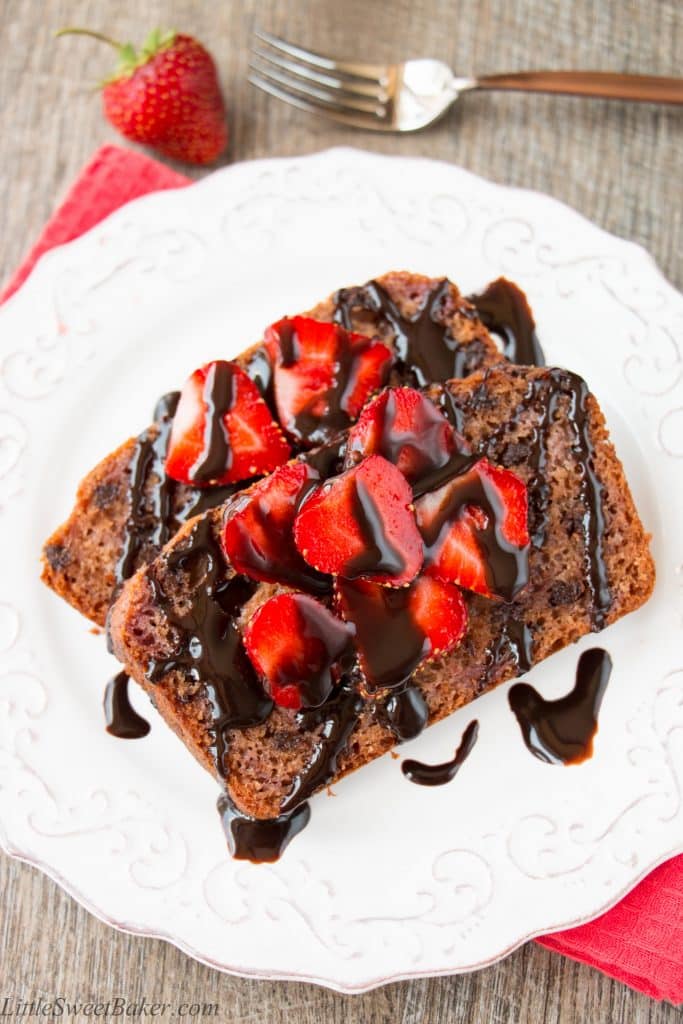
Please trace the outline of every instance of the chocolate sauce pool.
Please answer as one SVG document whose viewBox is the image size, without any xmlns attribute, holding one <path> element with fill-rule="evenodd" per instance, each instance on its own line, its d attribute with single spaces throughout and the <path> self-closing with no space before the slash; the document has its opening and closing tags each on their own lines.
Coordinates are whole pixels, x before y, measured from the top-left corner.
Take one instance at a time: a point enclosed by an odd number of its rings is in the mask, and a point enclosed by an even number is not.
<svg viewBox="0 0 683 1024">
<path fill-rule="evenodd" d="M 530 684 L 516 683 L 508 693 L 509 704 L 518 721 L 527 748 L 540 760 L 553 764 L 578 764 L 591 757 L 594 737 L 597 731 L 599 709 L 611 674 L 612 664 L 609 654 L 604 649 L 594 648 L 582 653 L 578 662 L 574 690 L 558 700 L 545 700 Z"/>
<path fill-rule="evenodd" d="M 449 761 L 435 765 L 430 765 L 411 759 L 404 760 L 401 766 L 402 773 L 412 782 L 424 786 L 444 785 L 453 779 L 472 750 L 477 740 L 479 727 L 477 720 L 473 720 L 467 727 L 453 758 Z"/>
</svg>

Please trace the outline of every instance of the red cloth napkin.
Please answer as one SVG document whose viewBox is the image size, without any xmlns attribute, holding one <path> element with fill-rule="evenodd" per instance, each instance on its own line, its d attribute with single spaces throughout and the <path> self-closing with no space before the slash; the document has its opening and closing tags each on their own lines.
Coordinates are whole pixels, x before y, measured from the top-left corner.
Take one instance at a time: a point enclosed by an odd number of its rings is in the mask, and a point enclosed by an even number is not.
<svg viewBox="0 0 683 1024">
<path fill-rule="evenodd" d="M 81 172 L 61 204 L 54 213 L 22 264 L 0 292 L 0 304 L 9 298 L 26 279 L 41 255 L 52 248 L 72 240 L 82 234 L 125 203 L 149 192 L 190 185 L 190 180 L 145 155 L 112 145 L 106 145 L 99 149 Z"/>
<path fill-rule="evenodd" d="M 542 945 L 600 969 L 609 975 L 654 998 L 668 1000 L 676 1004 L 683 1002 L 683 858 L 681 854 L 655 870 L 615 907 L 590 923 L 538 939 Z M 81 234 L 127 201 L 151 191 L 179 187 L 190 183 L 188 179 L 142 154 L 108 145 L 100 149 L 85 168 L 51 219 L 25 261 L 0 294 L 0 303 L 10 296 L 23 282 L 42 253 Z"/>
</svg>

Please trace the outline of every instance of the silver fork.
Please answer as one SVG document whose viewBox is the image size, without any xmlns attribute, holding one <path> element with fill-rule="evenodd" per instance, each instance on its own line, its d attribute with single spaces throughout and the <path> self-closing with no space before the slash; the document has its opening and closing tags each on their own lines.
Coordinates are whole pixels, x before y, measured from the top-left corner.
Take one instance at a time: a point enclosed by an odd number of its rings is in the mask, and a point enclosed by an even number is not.
<svg viewBox="0 0 683 1024">
<path fill-rule="evenodd" d="M 683 104 L 683 79 L 679 78 L 591 71 L 532 71 L 458 79 L 446 64 L 436 60 L 420 59 L 394 64 L 379 64 L 337 59 L 307 50 L 257 28 L 250 63 L 249 81 L 266 92 L 302 109 L 329 117 L 350 126 L 379 131 L 405 132 L 419 130 L 439 118 L 465 91 L 493 89 L 564 94 L 648 102 Z"/>
</svg>

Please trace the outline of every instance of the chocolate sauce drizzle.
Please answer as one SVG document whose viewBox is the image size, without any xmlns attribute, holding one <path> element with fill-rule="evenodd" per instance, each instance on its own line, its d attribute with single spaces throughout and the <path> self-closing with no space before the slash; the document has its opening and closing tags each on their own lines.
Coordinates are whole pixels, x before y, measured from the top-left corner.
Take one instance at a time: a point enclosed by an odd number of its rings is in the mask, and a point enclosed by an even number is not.
<svg viewBox="0 0 683 1024">
<path fill-rule="evenodd" d="M 235 859 L 248 860 L 254 863 L 271 863 L 277 861 L 293 838 L 305 828 L 310 819 L 310 806 L 306 803 L 301 803 L 291 812 L 272 819 L 257 819 L 243 814 L 237 810 L 228 795 L 224 792 L 218 799 L 217 806 L 222 822 L 231 856 Z"/>
<path fill-rule="evenodd" d="M 352 669 L 355 658 L 353 643 L 354 629 L 312 598 L 302 594 L 293 596 L 298 603 L 299 620 L 298 630 L 309 660 L 306 674 L 302 675 L 302 664 L 298 658 L 284 659 L 272 683 L 278 687 L 297 686 L 301 697 L 301 703 L 304 708 L 317 708 L 324 704 L 334 690 L 334 673 L 335 667 Z"/>
<path fill-rule="evenodd" d="M 339 578 L 337 584 L 348 618 L 356 625 L 356 643 L 362 654 L 362 662 L 368 693 L 389 689 L 400 690 L 408 681 L 429 649 L 429 642 L 423 631 L 418 628 L 410 607 L 410 588 L 371 587 L 370 594 L 362 584 L 356 585 Z"/>
<path fill-rule="evenodd" d="M 599 648 L 594 648 L 582 653 L 578 661 L 574 690 L 558 700 L 545 700 L 533 687 L 525 683 L 515 684 L 508 693 L 509 704 L 517 719 L 526 745 L 534 756 L 550 764 L 578 764 L 591 757 L 599 710 L 611 674 L 612 662 L 607 652 Z"/>
<path fill-rule="evenodd" d="M 365 701 L 349 683 L 345 683 L 322 707 L 298 712 L 297 721 L 308 731 L 321 726 L 312 752 L 304 769 L 294 780 L 289 793 L 281 805 L 281 813 L 287 814 L 297 807 L 317 790 L 331 781 L 337 771 L 338 758 L 345 750 L 351 735 L 358 722 Z"/>
<path fill-rule="evenodd" d="M 172 512 L 173 482 L 166 476 L 163 467 L 172 421 L 179 399 L 179 392 L 171 392 L 160 399 L 154 411 L 155 428 L 146 431 L 138 437 L 130 466 L 128 497 L 130 508 L 129 515 L 125 525 L 122 549 L 116 569 L 116 581 L 119 585 L 135 571 L 138 556 L 143 546 L 150 543 L 160 548 L 170 538 L 170 524 Z M 153 475 L 154 481 L 150 496 L 146 498 L 146 483 Z"/>
<path fill-rule="evenodd" d="M 497 335 L 502 341 L 504 356 L 513 363 L 542 367 L 546 365 L 543 351 L 536 333 L 534 318 L 525 295 L 513 282 L 502 277 L 490 283 L 482 293 L 468 296 L 468 300 L 474 305 L 481 320 L 489 331 Z"/>
<path fill-rule="evenodd" d="M 384 705 L 378 708 L 378 716 L 383 725 L 391 731 L 397 741 L 402 742 L 412 739 L 419 735 L 427 724 L 429 717 L 429 708 L 420 690 L 415 686 L 407 686 L 406 688 L 389 696 Z"/>
<path fill-rule="evenodd" d="M 227 580 L 221 579 L 224 560 L 208 519 L 200 519 L 194 526 L 183 549 L 167 553 L 164 559 L 168 571 L 185 571 L 199 581 L 195 587 L 190 605 L 185 611 L 178 611 L 155 577 L 150 576 L 156 599 L 169 621 L 180 633 L 178 648 L 168 659 L 150 661 L 146 676 L 154 683 L 171 671 L 181 672 L 186 678 L 203 684 L 212 710 L 214 739 L 213 751 L 218 772 L 224 774 L 229 730 L 246 728 L 264 721 L 272 711 L 273 702 L 264 692 L 244 648 L 236 621 L 243 606 L 256 589 L 256 584 L 242 576 L 234 576 Z"/>
<path fill-rule="evenodd" d="M 117 588 L 132 575 L 142 552 L 149 545 L 158 550 L 164 545 L 183 522 L 192 517 L 221 504 L 236 490 L 236 485 L 201 489 L 188 487 L 178 484 L 166 475 L 164 465 L 172 422 L 180 396 L 178 392 L 172 392 L 161 397 L 154 410 L 154 426 L 143 432 L 137 439 L 129 469 L 128 502 L 130 511 L 125 524 L 121 553 L 115 571 Z M 179 497 L 185 495 L 185 502 L 179 501 Z"/>
<path fill-rule="evenodd" d="M 287 520 L 284 530 L 278 514 L 279 509 L 273 514 L 269 494 L 250 493 L 236 498 L 226 513 L 226 519 L 231 516 L 240 551 L 240 569 L 256 579 L 280 583 L 319 596 L 325 596 L 332 591 L 332 577 L 317 571 L 308 564 L 295 547 L 291 531 L 291 521 Z M 292 512 L 292 520 L 307 498 L 320 483 L 320 478 L 314 469 L 297 494 L 292 496 L 289 505 Z M 252 519 L 244 523 L 236 514 L 248 505 Z M 272 542 L 265 546 L 254 528 L 254 522 Z"/>
<path fill-rule="evenodd" d="M 347 437 L 343 433 L 331 441 L 298 457 L 318 472 L 322 481 L 343 471 L 347 447 Z"/>
<path fill-rule="evenodd" d="M 453 758 L 449 761 L 435 765 L 430 765 L 411 759 L 403 760 L 401 767 L 402 773 L 412 782 L 420 785 L 429 786 L 442 785 L 452 781 L 462 765 L 471 752 L 478 738 L 479 725 L 477 720 L 473 720 L 467 727 Z"/>
<path fill-rule="evenodd" d="M 492 591 L 507 601 L 512 601 L 515 596 L 528 582 L 528 550 L 509 543 L 503 534 L 501 524 L 503 520 L 504 508 L 496 490 L 484 477 L 474 473 L 453 477 L 430 521 L 419 523 L 425 546 L 425 565 L 430 565 L 437 557 L 441 547 L 443 534 L 458 517 L 465 508 L 471 505 L 481 508 L 487 518 L 484 526 L 472 526 L 477 541 L 483 551 L 488 585 Z"/>
<path fill-rule="evenodd" d="M 252 352 L 244 369 L 247 374 L 256 384 L 270 411 L 273 418 L 277 423 L 278 417 L 274 394 L 273 368 L 265 346 L 261 345 Z"/>
<path fill-rule="evenodd" d="M 553 367 L 529 382 L 524 397 L 511 416 L 514 422 L 533 406 L 538 410 L 538 422 L 528 442 L 529 454 L 526 461 L 533 473 L 529 484 L 530 504 L 535 521 L 531 529 L 532 544 L 537 548 L 543 547 L 547 528 L 550 489 L 547 479 L 548 437 L 561 401 L 566 400 L 565 418 L 572 432 L 572 452 L 581 476 L 580 499 L 583 509 L 581 523 L 584 553 L 584 575 L 591 598 L 590 616 L 593 632 L 603 628 L 612 603 L 604 547 L 605 521 L 603 509 L 603 487 L 595 468 L 596 451 L 591 437 L 588 405 L 589 391 L 584 379 L 569 371 Z M 489 437 L 486 453 L 494 453 L 502 435 L 500 431 Z"/>
<path fill-rule="evenodd" d="M 235 364 L 220 359 L 212 364 L 205 379 L 202 397 L 206 407 L 204 422 L 204 446 L 201 455 L 189 472 L 189 476 L 193 483 L 199 485 L 206 485 L 219 478 L 230 468 L 232 461 L 232 451 L 224 420 L 225 415 L 232 409 L 235 399 Z"/>
<path fill-rule="evenodd" d="M 129 676 L 122 670 L 106 684 L 103 704 L 105 713 L 106 731 L 117 738 L 128 739 L 135 739 L 145 737 L 150 731 L 150 724 L 134 710 L 129 700 L 128 691 Z"/>
<path fill-rule="evenodd" d="M 464 472 L 479 457 L 472 455 L 471 450 L 458 430 L 444 433 L 448 400 L 444 397 L 447 393 L 443 387 L 436 401 L 429 397 L 420 410 L 421 422 L 418 435 L 395 430 L 396 417 L 398 413 L 395 390 L 390 390 L 387 394 L 381 426 L 373 450 L 393 464 L 398 465 L 402 456 L 409 460 L 410 470 L 406 475 L 412 486 L 414 498 L 436 489 L 445 481 Z M 354 465 L 363 458 L 362 445 L 357 449 L 353 442 L 346 449 L 346 466 Z"/>
<path fill-rule="evenodd" d="M 324 398 L 325 412 L 321 414 L 321 397 L 317 394 L 286 422 L 281 421 L 284 428 L 301 448 L 313 448 L 331 441 L 342 431 L 350 427 L 353 421 L 348 410 L 348 400 L 353 390 L 356 361 L 363 343 L 359 342 L 353 346 L 341 342 L 338 346 L 334 368 L 334 379 Z M 299 359 L 299 345 L 295 327 L 291 320 L 282 321 L 278 329 L 280 343 L 281 365 L 284 369 L 291 366 Z M 374 340 L 368 337 L 366 347 L 372 345 Z M 389 371 L 386 363 L 385 381 Z"/>
<path fill-rule="evenodd" d="M 420 309 L 410 319 L 404 316 L 381 284 L 373 280 L 363 286 L 338 290 L 334 297 L 334 320 L 349 330 L 353 330 L 353 311 L 358 309 L 370 312 L 387 325 L 393 333 L 397 367 L 404 383 L 413 383 L 420 387 L 434 382 L 464 377 L 478 368 L 482 348 L 474 341 L 463 345 L 452 336 L 449 326 L 438 319 L 449 293 L 451 283 L 444 278 L 428 293 Z"/>
<path fill-rule="evenodd" d="M 399 575 L 404 572 L 406 564 L 402 554 L 387 537 L 382 519 L 372 495 L 362 480 L 356 477 L 351 495 L 353 514 L 363 539 L 364 549 L 348 562 L 344 573 L 345 577 L 352 580 L 370 574 Z"/>
</svg>

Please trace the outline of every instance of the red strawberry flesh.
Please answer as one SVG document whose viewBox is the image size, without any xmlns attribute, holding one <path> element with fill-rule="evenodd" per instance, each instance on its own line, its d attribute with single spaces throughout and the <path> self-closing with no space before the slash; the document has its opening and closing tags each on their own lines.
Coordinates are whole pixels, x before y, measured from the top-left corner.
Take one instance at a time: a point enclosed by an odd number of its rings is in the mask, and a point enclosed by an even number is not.
<svg viewBox="0 0 683 1024">
<path fill-rule="evenodd" d="M 337 580 L 336 588 L 339 607 L 344 618 L 355 626 L 359 659 L 369 692 L 402 686 L 425 660 L 453 650 L 463 637 L 467 622 L 467 611 L 461 592 L 456 586 L 425 576 L 421 576 L 407 588 L 392 589 L 364 581 Z"/>
<path fill-rule="evenodd" d="M 455 472 L 460 472 L 471 460 L 469 447 L 433 402 L 418 390 L 407 388 L 388 388 L 365 406 L 357 422 L 350 431 L 347 446 L 346 465 L 353 465 L 362 457 L 376 452 L 398 467 L 412 486 L 415 495 L 433 489 Z"/>
<path fill-rule="evenodd" d="M 277 705 L 295 710 L 320 706 L 331 694 L 342 663 L 348 659 L 354 628 L 345 623 L 312 597 L 298 593 L 285 593 L 270 598 L 257 610 L 247 625 L 244 635 L 245 648 L 253 665 Z"/>
<path fill-rule="evenodd" d="M 292 462 L 280 468 L 232 501 L 227 512 L 222 538 L 224 552 L 235 570 L 255 580 L 282 583 L 319 594 L 327 592 L 331 585 L 331 579 L 317 572 L 304 561 L 294 544 L 293 527 L 299 506 L 318 479 L 317 472 L 302 462 Z"/>
<path fill-rule="evenodd" d="M 307 498 L 296 519 L 294 530 L 295 543 L 305 560 L 319 571 L 351 579 L 362 578 L 391 586 L 402 586 L 411 582 L 420 570 L 423 558 L 421 538 L 416 526 L 410 487 L 399 470 L 380 456 L 372 455 L 355 467 L 326 481 Z"/>
<path fill-rule="evenodd" d="M 280 421 L 290 437 L 303 447 L 313 447 L 329 440 L 338 432 L 349 427 L 371 394 L 383 385 L 388 374 L 392 358 L 390 350 L 380 341 L 348 331 L 336 324 L 299 316 L 283 319 L 265 331 L 265 344 L 274 368 L 273 373 L 275 399 Z"/>
<path fill-rule="evenodd" d="M 166 472 L 173 480 L 197 486 L 212 486 L 237 482 L 269 472 L 286 462 L 290 454 L 290 449 L 256 385 L 237 364 L 220 360 L 207 364 L 194 372 L 184 385 L 173 421 L 166 461 Z"/>
<path fill-rule="evenodd" d="M 486 596 L 511 601 L 528 582 L 528 561 L 529 537 L 527 525 L 528 509 L 527 489 L 522 480 L 509 470 L 494 466 L 485 459 L 481 459 L 467 472 L 455 477 L 440 488 L 418 499 L 415 505 L 418 525 L 425 542 L 425 573 L 440 579 L 449 581 Z"/>
</svg>

